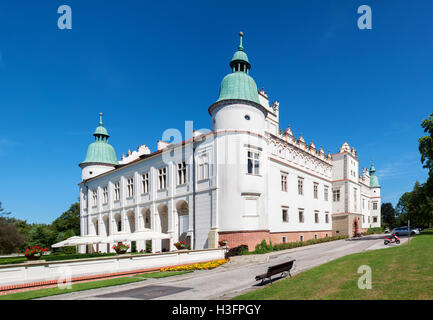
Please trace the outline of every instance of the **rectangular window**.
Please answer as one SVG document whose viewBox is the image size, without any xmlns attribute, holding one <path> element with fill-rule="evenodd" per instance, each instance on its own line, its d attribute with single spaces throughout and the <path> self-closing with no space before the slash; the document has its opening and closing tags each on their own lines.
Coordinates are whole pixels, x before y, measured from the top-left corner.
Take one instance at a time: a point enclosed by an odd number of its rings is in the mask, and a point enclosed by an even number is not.
<svg viewBox="0 0 433 320">
<path fill-rule="evenodd" d="M 108 202 L 108 187 L 106 186 L 104 187 L 103 188 L 103 204 L 109 203 Z"/>
<path fill-rule="evenodd" d="M 315 223 L 319 223 L 319 212 L 317 211 L 316 210 L 314 214 L 315 218 Z"/>
<path fill-rule="evenodd" d="M 93 206 L 97 206 L 97 189 L 93 189 L 95 190 L 92 190 L 92 196 L 93 202 Z"/>
<path fill-rule="evenodd" d="M 302 234 L 300 237 L 300 241 L 303 242 L 304 240 L 304 236 Z"/>
<path fill-rule="evenodd" d="M 260 175 L 260 166 L 259 153 L 257 152 L 249 151 L 247 152 L 248 156 L 248 174 Z"/>
<path fill-rule="evenodd" d="M 201 180 L 208 179 L 209 177 L 209 158 L 207 153 L 205 154 L 203 154 L 198 157 L 198 179 Z"/>
<path fill-rule="evenodd" d="M 286 243 L 287 241 L 287 239 L 284 235 L 282 238 L 282 243 Z"/>
<path fill-rule="evenodd" d="M 304 212 L 303 210 L 299 210 L 299 221 L 300 223 L 304 223 Z"/>
<path fill-rule="evenodd" d="M 166 189 L 167 187 L 167 167 L 163 167 L 163 168 L 158 169 L 158 188 L 159 190 Z"/>
<path fill-rule="evenodd" d="M 327 211 L 325 214 L 325 221 L 327 225 L 329 222 L 329 214 Z"/>
<path fill-rule="evenodd" d="M 288 209 L 289 208 L 283 208 L 282 211 L 282 221 L 285 222 L 289 222 Z"/>
<path fill-rule="evenodd" d="M 178 185 L 186 184 L 187 179 L 186 176 L 187 172 L 186 168 L 186 164 L 184 160 L 183 162 L 179 163 L 178 163 L 177 167 L 178 166 L 177 170 L 178 174 Z"/>
<path fill-rule="evenodd" d="M 370 223 L 370 216 L 368 216 L 368 223 Z"/>
<path fill-rule="evenodd" d="M 245 198 L 245 215 L 248 216 L 257 216 L 257 198 L 254 198 L 250 197 L 252 198 Z"/>
<path fill-rule="evenodd" d="M 377 223 L 377 218 L 375 215 L 373 218 L 373 223 Z"/>
<path fill-rule="evenodd" d="M 281 190 L 285 192 L 287 192 L 287 173 L 281 173 Z"/>
<path fill-rule="evenodd" d="M 378 206 L 378 203 L 377 202 L 373 202 L 373 210 L 377 210 Z"/>
<path fill-rule="evenodd" d="M 115 201 L 119 201 L 120 199 L 120 182 L 116 182 L 114 185 L 114 191 L 115 197 Z"/>
<path fill-rule="evenodd" d="M 130 198 L 134 196 L 134 179 L 132 178 L 128 178 L 127 181 L 127 194 L 128 198 Z"/>
<path fill-rule="evenodd" d="M 353 189 L 354 193 L 354 209 L 357 210 L 357 189 L 355 188 Z"/>
<path fill-rule="evenodd" d="M 333 190 L 333 202 L 339 202 L 340 200 L 340 189 L 335 189 L 337 190 Z"/>
<path fill-rule="evenodd" d="M 365 209 L 365 199 L 362 199 L 362 209 Z"/>
<path fill-rule="evenodd" d="M 143 174 L 142 175 L 142 193 L 144 194 L 149 193 L 149 174 L 148 172 Z"/>
<path fill-rule="evenodd" d="M 365 222 L 365 215 L 363 215 L 363 220 L 362 218 L 364 224 Z"/>
<path fill-rule="evenodd" d="M 298 177 L 298 193 L 299 195 L 303 195 L 303 178 Z"/>
<path fill-rule="evenodd" d="M 327 201 L 328 201 L 329 197 L 329 190 L 328 186 L 325 186 L 324 189 L 324 200 Z"/>
<path fill-rule="evenodd" d="M 313 190 L 314 198 L 317 199 L 318 199 L 318 183 L 314 183 Z"/>
</svg>

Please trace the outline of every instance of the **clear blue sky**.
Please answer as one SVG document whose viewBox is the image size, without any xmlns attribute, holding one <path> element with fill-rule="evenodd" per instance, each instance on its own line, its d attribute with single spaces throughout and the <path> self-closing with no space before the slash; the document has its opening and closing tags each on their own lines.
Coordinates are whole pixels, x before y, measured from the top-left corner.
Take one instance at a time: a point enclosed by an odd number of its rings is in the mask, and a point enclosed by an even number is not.
<svg viewBox="0 0 433 320">
<path fill-rule="evenodd" d="M 423 133 L 419 123 L 432 112 L 433 40 L 433 3 L 429 1 L 374 0 L 352 1 L 347 0 L 249 1 L 51 1 L 3 1 L 0 5 L 0 99 L 1 115 L 0 138 L 0 201 L 15 217 L 34 222 L 50 223 L 77 200 L 80 177 L 79 163 L 83 161 L 101 112 L 118 156 L 144 142 L 154 151 L 164 129 L 183 128 L 185 120 L 194 120 L 195 128 L 209 128 L 211 124 L 207 109 L 217 99 L 220 81 L 230 71 L 228 64 L 238 44 L 238 31 L 245 32 L 244 46 L 252 64 L 251 73 L 259 88 L 264 87 L 271 99 L 280 101 L 280 127 L 285 128 L 289 123 L 295 135 L 303 134 L 308 144 L 311 140 L 333 154 L 345 140 L 358 150 L 362 168 L 373 158 L 379 175 L 384 201 L 396 202 L 402 193 L 411 189 L 416 180 L 424 181 L 427 175 L 420 162 L 417 140 Z M 357 29 L 357 7 L 369 3 L 373 14 L 373 30 Z M 62 3 L 72 6 L 72 30 L 59 30 L 57 9 Z"/>
</svg>

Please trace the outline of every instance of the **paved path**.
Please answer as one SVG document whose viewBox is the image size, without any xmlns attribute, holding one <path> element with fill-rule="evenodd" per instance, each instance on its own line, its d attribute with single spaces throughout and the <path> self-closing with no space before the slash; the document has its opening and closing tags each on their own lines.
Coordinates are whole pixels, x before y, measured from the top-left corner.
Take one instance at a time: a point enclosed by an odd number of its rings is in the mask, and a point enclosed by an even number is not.
<svg viewBox="0 0 433 320">
<path fill-rule="evenodd" d="M 382 249 L 386 248 L 383 243 L 383 235 L 372 235 L 358 239 L 334 241 L 310 246 L 258 255 L 253 255 L 232 257 L 230 262 L 212 270 L 201 270 L 182 275 L 158 279 L 149 279 L 142 282 L 60 295 L 44 298 L 46 300 L 55 300 L 59 299 L 70 300 L 86 300 L 111 299 L 115 300 L 148 299 L 186 300 L 195 299 L 203 300 L 214 299 L 229 299 L 238 295 L 258 288 L 255 276 L 265 272 L 268 266 L 284 262 L 291 258 L 297 259 L 293 275 L 343 256 L 368 250 Z M 406 242 L 408 238 L 401 238 L 401 244 Z"/>
</svg>

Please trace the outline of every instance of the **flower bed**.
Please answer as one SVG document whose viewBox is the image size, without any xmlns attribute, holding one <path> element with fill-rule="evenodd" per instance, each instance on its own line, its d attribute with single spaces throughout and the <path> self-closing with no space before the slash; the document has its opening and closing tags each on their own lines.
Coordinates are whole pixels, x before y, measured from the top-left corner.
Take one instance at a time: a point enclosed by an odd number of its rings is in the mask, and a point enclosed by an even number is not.
<svg viewBox="0 0 433 320">
<path fill-rule="evenodd" d="M 127 252 L 127 251 L 130 247 L 130 246 L 121 242 L 120 241 L 117 245 L 113 245 L 113 247 L 112 247 L 116 252 L 118 254 L 123 254 Z"/>
<path fill-rule="evenodd" d="M 24 254 L 28 261 L 29 260 L 38 260 L 43 254 L 49 250 L 48 248 L 42 248 L 38 246 L 30 246 L 29 249 L 28 247 L 24 253 Z"/>
<path fill-rule="evenodd" d="M 168 271 L 174 271 L 195 270 L 206 270 L 213 269 L 223 264 L 227 263 L 230 259 L 220 259 L 222 260 L 217 260 L 204 263 L 199 263 L 188 265 L 173 267 L 166 268 L 162 268 L 159 270 L 163 272 Z"/>
</svg>

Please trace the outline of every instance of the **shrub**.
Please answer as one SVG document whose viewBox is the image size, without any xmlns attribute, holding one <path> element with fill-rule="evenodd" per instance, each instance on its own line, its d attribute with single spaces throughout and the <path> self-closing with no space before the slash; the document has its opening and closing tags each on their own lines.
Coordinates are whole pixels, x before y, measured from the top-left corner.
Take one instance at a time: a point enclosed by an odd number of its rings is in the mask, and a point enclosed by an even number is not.
<svg viewBox="0 0 433 320">
<path fill-rule="evenodd" d="M 246 245 L 240 245 L 236 247 L 234 247 L 229 249 L 228 253 L 228 257 L 241 255 L 248 254 L 248 246 Z"/>
<path fill-rule="evenodd" d="M 262 240 L 260 244 L 257 244 L 255 250 L 250 253 L 255 254 L 261 254 L 270 252 L 275 251 L 290 249 L 314 244 L 327 242 L 337 240 L 348 238 L 348 235 L 339 235 L 341 236 L 336 236 L 317 239 L 312 239 L 305 241 L 282 243 L 272 245 L 271 241 L 268 245 L 265 240 Z"/>
</svg>

